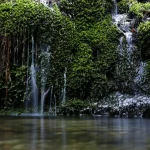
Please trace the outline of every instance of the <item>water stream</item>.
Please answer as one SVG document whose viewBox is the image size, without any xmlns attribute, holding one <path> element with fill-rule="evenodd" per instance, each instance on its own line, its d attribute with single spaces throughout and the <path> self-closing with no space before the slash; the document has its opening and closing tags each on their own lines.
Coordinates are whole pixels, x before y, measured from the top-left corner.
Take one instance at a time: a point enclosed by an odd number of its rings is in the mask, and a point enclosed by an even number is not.
<svg viewBox="0 0 150 150">
<path fill-rule="evenodd" d="M 46 84 L 49 71 L 48 72 L 50 65 L 50 48 L 49 46 L 44 49 L 42 49 L 41 56 L 42 57 L 41 62 L 41 114 L 43 114 L 44 108 L 44 106 L 45 98 L 48 93 L 50 89 L 48 87 L 46 90 Z"/>
<path fill-rule="evenodd" d="M 114 6 L 113 15 L 116 16 L 118 11 L 117 4 L 116 0 L 113 0 L 114 4 Z"/>
<path fill-rule="evenodd" d="M 35 109 L 34 112 L 37 112 L 38 100 L 38 91 L 36 77 L 35 63 L 34 60 L 35 62 L 34 57 L 35 53 L 34 46 L 34 39 L 32 35 L 32 56 L 31 71 L 31 80 L 32 94 L 32 107 Z"/>
<path fill-rule="evenodd" d="M 143 82 L 144 82 L 144 77 L 146 73 L 145 71 L 146 63 L 145 63 L 140 60 L 136 61 L 136 59 L 134 55 L 137 53 L 133 41 L 132 43 L 133 37 L 133 33 L 131 32 L 132 26 L 131 21 L 133 20 L 127 17 L 129 16 L 126 14 L 118 14 L 117 11 L 117 2 L 114 0 L 114 11 L 112 15 L 112 18 L 114 23 L 117 27 L 121 33 L 123 33 L 124 36 L 121 37 L 119 41 L 120 41 L 118 48 L 119 55 L 124 59 L 121 60 L 125 60 L 124 64 L 119 64 L 119 66 L 116 66 L 117 70 L 117 73 L 121 75 L 121 74 L 125 67 L 131 70 L 128 74 L 127 81 L 129 82 L 124 82 L 125 87 L 126 86 L 130 86 L 133 94 L 134 95 L 124 94 L 117 92 L 114 96 L 119 102 L 119 106 L 126 106 L 131 105 L 135 103 L 138 105 L 143 104 L 149 104 L 150 102 L 150 98 L 144 95 L 140 90 Z M 125 44 L 124 39 L 126 39 L 126 43 Z"/>
<path fill-rule="evenodd" d="M 30 72 L 28 76 L 29 76 L 27 80 L 27 86 L 26 91 L 27 95 L 26 102 L 27 111 L 29 109 L 27 108 L 32 108 L 32 113 L 35 113 L 33 114 L 38 115 L 39 112 L 38 107 L 40 107 L 40 113 L 43 114 L 44 110 L 44 105 L 45 99 L 50 90 L 47 85 L 47 81 L 50 68 L 50 47 L 48 46 L 43 46 L 41 49 L 41 53 L 40 53 L 38 58 L 36 58 L 37 60 L 35 61 L 35 55 L 37 55 L 35 51 L 34 38 L 32 35 L 32 41 L 31 39 L 32 44 L 31 63 Z M 39 76 L 40 78 L 40 84 L 38 80 L 38 85 L 37 82 L 37 76 L 39 81 Z M 39 101 L 39 95 L 41 96 L 40 99 L 40 104 Z M 29 79 L 30 86 L 28 85 L 28 81 Z M 36 65 L 35 63 L 36 61 Z"/>
<path fill-rule="evenodd" d="M 63 105 L 66 101 L 66 76 L 67 68 L 65 68 L 64 77 L 64 85 L 62 93 L 63 91 L 62 95 L 63 93 L 62 103 Z"/>
</svg>

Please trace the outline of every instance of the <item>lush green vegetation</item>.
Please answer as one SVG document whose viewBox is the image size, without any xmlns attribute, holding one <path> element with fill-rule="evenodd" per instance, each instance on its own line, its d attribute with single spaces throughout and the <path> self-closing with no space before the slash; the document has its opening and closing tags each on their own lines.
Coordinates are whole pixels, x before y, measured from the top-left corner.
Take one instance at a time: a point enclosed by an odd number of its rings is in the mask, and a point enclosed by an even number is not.
<svg viewBox="0 0 150 150">
<path fill-rule="evenodd" d="M 73 29 L 74 31 L 73 23 L 69 21 L 70 20 L 63 16 L 57 11 L 57 7 L 55 6 L 53 11 L 41 4 L 33 1 L 17 1 L 13 3 L 11 2 L 4 3 L 0 5 L 0 20 L 2 20 L 0 23 L 0 33 L 1 39 L 0 43 L 1 47 L 0 56 L 1 63 L 0 67 L 1 75 L 0 73 L 1 79 L 1 107 L 8 106 L 11 100 L 11 107 L 17 100 L 17 106 L 24 102 L 25 98 L 26 84 L 28 74 L 26 72 L 30 70 L 29 66 L 31 62 L 31 58 L 32 36 L 34 40 L 34 48 L 36 52 L 36 60 L 40 62 L 40 52 L 43 45 L 51 45 L 51 51 L 53 58 L 58 61 L 53 61 L 52 68 L 49 69 L 48 72 L 51 71 L 50 77 L 56 77 L 55 79 L 51 78 L 52 83 L 53 85 L 60 80 L 59 77 L 62 73 L 62 67 L 68 63 L 69 54 L 70 54 L 73 41 Z M 20 91 L 22 96 L 18 98 L 18 91 Z M 61 67 L 57 64 L 63 64 Z M 26 68 L 24 71 L 20 68 Z M 14 86 L 13 82 L 17 83 Z M 51 84 L 49 82 L 49 87 Z"/>
<path fill-rule="evenodd" d="M 148 2 L 144 3 L 136 2 L 138 3 L 134 3 L 133 6 L 132 4 L 129 11 L 135 15 L 139 18 L 145 17 L 144 16 L 145 12 L 149 11 L 150 9 L 150 3 Z"/>
<path fill-rule="evenodd" d="M 51 9 L 38 2 L 30 0 L 17 0 L 12 2 L 7 2 L 1 1 L 0 8 L 0 79 L 0 108 L 19 107 L 24 107 L 28 92 L 31 88 L 29 82 L 30 71 L 32 52 L 33 47 L 35 51 L 35 62 L 38 70 L 37 77 L 38 90 L 41 90 L 41 72 L 40 63 L 43 57 L 40 51 L 46 47 L 50 46 L 50 61 L 46 71 L 47 76 L 46 89 L 50 88 L 51 95 L 52 99 L 56 99 L 57 105 L 61 105 L 62 96 L 61 92 L 64 85 L 64 73 L 66 70 L 67 80 L 66 92 L 67 98 L 67 103 L 61 107 L 65 114 L 66 109 L 77 113 L 82 109 L 88 106 L 93 102 L 99 101 L 110 93 L 117 90 L 124 91 L 126 80 L 126 75 L 130 74 L 133 66 L 129 69 L 128 67 L 124 66 L 125 69 L 119 74 L 116 73 L 116 65 L 118 65 L 118 61 L 125 59 L 119 57 L 117 48 L 119 43 L 120 33 L 116 27 L 112 22 L 111 14 L 113 7 L 113 0 L 107 0 L 96 1 L 90 0 L 62 0 L 58 6 L 55 3 Z M 149 60 L 149 52 L 150 26 L 149 21 L 145 23 L 141 23 L 138 28 L 139 46 L 142 53 L 142 58 L 147 57 Z M 123 13 L 129 11 L 139 17 L 143 17 L 143 13 L 149 9 L 149 3 L 139 3 L 134 0 L 129 0 L 127 4 L 125 0 L 119 1 L 119 11 Z M 51 96 L 47 96 L 46 103 L 49 104 L 48 100 Z M 126 93 L 130 91 L 129 87 L 126 88 Z M 132 5 L 129 10 L 129 5 L 132 4 Z M 121 63 L 119 67 L 123 67 Z"/>
<path fill-rule="evenodd" d="M 122 0 L 118 2 L 118 9 L 119 13 L 128 13 L 130 6 L 135 4 L 136 2 L 137 4 L 137 0 Z"/>
</svg>

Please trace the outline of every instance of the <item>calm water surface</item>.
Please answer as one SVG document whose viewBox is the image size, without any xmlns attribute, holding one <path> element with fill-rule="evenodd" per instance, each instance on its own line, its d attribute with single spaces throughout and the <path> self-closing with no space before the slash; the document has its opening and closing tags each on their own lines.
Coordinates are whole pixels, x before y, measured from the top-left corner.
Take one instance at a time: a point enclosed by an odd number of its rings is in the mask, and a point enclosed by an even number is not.
<svg viewBox="0 0 150 150">
<path fill-rule="evenodd" d="M 117 118 L 113 119 L 101 117 L 81 118 L 61 118 L 27 117 L 0 117 L 0 150 L 150 150 L 150 120 L 144 119 L 123 119 Z"/>
</svg>

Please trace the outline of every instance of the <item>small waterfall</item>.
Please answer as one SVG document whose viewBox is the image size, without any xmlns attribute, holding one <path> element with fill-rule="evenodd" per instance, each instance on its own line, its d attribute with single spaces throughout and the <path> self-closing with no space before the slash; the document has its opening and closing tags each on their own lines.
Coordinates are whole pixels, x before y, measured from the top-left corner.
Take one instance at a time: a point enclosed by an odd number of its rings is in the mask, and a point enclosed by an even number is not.
<svg viewBox="0 0 150 150">
<path fill-rule="evenodd" d="M 39 89 L 41 89 L 40 94 L 41 96 L 40 111 L 42 115 L 44 111 L 44 104 L 46 96 L 48 93 L 50 89 L 48 87 L 47 89 L 46 81 L 47 83 L 47 78 L 49 73 L 50 63 L 50 48 L 49 46 L 45 46 L 45 48 L 41 49 L 41 52 L 39 56 L 40 60 L 40 66 L 39 64 L 35 65 L 35 54 L 34 43 L 34 39 L 32 35 L 32 55 L 31 59 L 30 76 L 29 75 L 28 80 L 30 80 L 31 88 L 29 87 L 27 87 L 27 92 L 26 105 L 28 105 L 29 100 L 31 100 L 31 104 L 30 106 L 35 110 L 32 112 L 37 113 L 38 113 L 38 103 L 39 97 L 38 99 L 39 92 L 38 94 L 37 78 L 41 77 L 41 82 Z M 36 61 L 38 62 L 37 59 Z"/>
<path fill-rule="evenodd" d="M 31 71 L 31 80 L 32 94 L 32 107 L 36 110 L 33 112 L 37 112 L 38 100 L 38 91 L 36 79 L 36 73 L 34 61 L 34 53 L 35 55 L 34 48 L 34 39 L 32 35 L 32 56 Z"/>
<path fill-rule="evenodd" d="M 146 65 L 146 64 L 139 60 L 138 59 L 138 63 L 135 57 L 134 59 L 133 53 L 135 56 L 134 49 L 134 45 L 132 41 L 133 37 L 133 33 L 131 32 L 130 31 L 130 23 L 125 20 L 121 23 L 122 25 L 120 26 L 120 30 L 122 30 L 126 39 L 127 44 L 126 45 L 126 51 L 124 54 L 123 51 L 124 51 L 123 46 L 123 37 L 120 38 L 120 42 L 119 49 L 121 56 L 125 57 L 128 61 L 126 62 L 127 67 L 131 69 L 132 67 L 132 69 L 128 75 L 129 77 L 129 82 L 131 82 L 131 79 L 133 83 L 129 83 L 132 84 L 132 90 L 133 88 L 134 94 L 139 94 L 140 92 L 140 88 L 142 87 L 140 87 L 143 82 L 144 75 L 145 73 L 145 69 L 144 69 Z M 128 84 L 126 81 L 125 85 L 127 85 Z M 126 19 L 128 19 L 127 17 Z"/>
<path fill-rule="evenodd" d="M 123 48 L 123 41 L 124 37 L 123 36 L 118 40 L 120 41 L 119 44 L 118 48 L 118 52 L 121 57 L 124 55 Z M 120 64 L 117 64 L 116 67 L 116 74 L 119 75 L 120 73 Z"/>
<path fill-rule="evenodd" d="M 66 76 L 67 68 L 65 68 L 64 77 L 64 82 L 63 93 L 62 104 L 66 102 Z"/>
<path fill-rule="evenodd" d="M 45 92 L 45 88 L 42 87 L 41 92 L 41 114 L 43 114 L 44 110 L 44 106 L 45 98 L 49 91 L 49 90 L 48 88 Z"/>
<path fill-rule="evenodd" d="M 126 39 L 127 43 L 127 53 L 128 59 L 130 62 L 131 57 L 133 44 L 132 43 L 132 32 L 128 31 L 129 32 L 125 32 Z"/>
<path fill-rule="evenodd" d="M 51 87 L 50 98 L 50 102 L 49 113 L 52 114 L 53 113 L 52 108 L 52 103 L 53 91 L 53 86 Z"/>
<path fill-rule="evenodd" d="M 135 79 L 135 83 L 139 83 L 143 82 L 145 73 L 146 73 L 145 69 L 146 65 L 147 64 L 141 61 L 139 67 L 137 69 L 137 75 Z"/>
<path fill-rule="evenodd" d="M 56 117 L 57 113 L 57 109 L 56 100 L 56 96 L 54 94 L 54 101 L 55 107 L 54 106 L 55 109 L 54 114 Z"/>
<path fill-rule="evenodd" d="M 117 15 L 118 10 L 117 5 L 117 4 L 116 0 L 113 0 L 114 4 L 114 8 L 113 15 Z"/>
<path fill-rule="evenodd" d="M 32 92 L 33 104 L 33 108 L 37 108 L 38 102 L 38 91 L 36 81 L 36 73 L 35 68 L 33 63 L 31 66 L 31 82 L 32 86 L 31 84 L 32 88 Z"/>
<path fill-rule="evenodd" d="M 135 91 L 137 95 L 141 94 L 141 87 L 143 82 L 144 84 L 146 71 L 145 69 L 146 65 L 147 64 L 141 61 L 139 65 L 140 66 L 136 68 L 137 75 L 136 76 L 134 80 L 135 87 Z"/>
<path fill-rule="evenodd" d="M 121 41 L 118 43 L 120 43 L 118 47 L 119 53 L 121 55 L 123 55 L 123 41 L 124 37 L 122 36 L 119 41 Z"/>
<path fill-rule="evenodd" d="M 27 75 L 26 84 L 26 88 L 25 101 L 25 105 L 27 111 L 28 109 L 29 95 L 29 78 L 30 80 L 29 71 L 29 48 L 30 50 L 29 45 L 29 41 L 28 39 L 28 43 L 27 54 Z"/>
<path fill-rule="evenodd" d="M 41 114 L 42 114 L 44 110 L 44 106 L 45 98 L 48 93 L 50 89 L 47 89 L 46 91 L 46 85 L 48 73 L 48 70 L 50 62 L 50 54 L 49 50 L 50 52 L 50 48 L 49 46 L 45 49 L 47 50 L 42 49 L 41 56 L 42 57 L 41 62 Z"/>
<path fill-rule="evenodd" d="M 118 62 L 120 63 L 116 66 L 116 70 L 118 77 L 123 76 L 121 75 L 125 76 L 124 71 L 124 69 L 127 69 L 128 73 L 127 71 L 129 77 L 127 77 L 127 80 L 122 83 L 126 87 L 128 87 L 127 85 L 129 84 L 129 88 L 130 86 L 132 91 L 133 89 L 133 95 L 125 94 L 123 94 L 120 92 L 113 93 L 113 94 L 109 96 L 116 100 L 116 104 L 118 104 L 117 108 L 122 107 L 123 107 L 135 104 L 135 105 L 139 106 L 147 104 L 150 104 L 150 98 L 142 94 L 142 92 L 140 91 L 142 84 L 144 81 L 144 76 L 146 73 L 145 66 L 146 68 L 146 63 L 145 63 L 140 60 L 136 60 L 140 57 L 138 55 L 137 59 L 134 55 L 136 54 L 139 55 L 137 51 L 134 46 L 134 43 L 132 42 L 133 38 L 133 34 L 130 30 L 132 29 L 132 22 L 131 24 L 132 19 L 128 19 L 128 18 L 127 14 L 117 14 L 117 4 L 115 0 L 114 1 L 114 5 L 115 3 L 114 10 L 115 10 L 112 15 L 113 22 L 121 33 L 123 33 L 124 36 L 123 36 L 119 39 L 120 43 L 118 47 L 118 50 L 119 54 L 121 57 L 120 61 L 125 61 L 123 62 Z M 125 36 L 126 41 L 126 45 L 123 40 Z M 111 100 L 108 97 L 109 101 Z M 124 64 L 125 62 L 125 66 Z"/>
</svg>

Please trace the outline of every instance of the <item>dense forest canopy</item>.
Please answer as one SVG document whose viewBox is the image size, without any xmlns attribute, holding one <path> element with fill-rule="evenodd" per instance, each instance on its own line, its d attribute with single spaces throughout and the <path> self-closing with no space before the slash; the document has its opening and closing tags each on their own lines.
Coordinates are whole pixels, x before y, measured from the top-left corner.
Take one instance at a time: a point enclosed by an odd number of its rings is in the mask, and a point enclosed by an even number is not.
<svg viewBox="0 0 150 150">
<path fill-rule="evenodd" d="M 66 101 L 72 101 L 95 102 L 99 101 L 104 97 L 115 91 L 129 91 L 122 89 L 125 87 L 120 87 L 120 83 L 122 80 L 116 73 L 116 68 L 119 56 L 118 51 L 119 39 L 122 34 L 112 22 L 112 13 L 114 9 L 114 2 L 111 0 L 99 0 L 95 1 L 91 0 L 60 0 L 57 6 L 55 2 L 51 8 L 44 5 L 36 1 L 30 0 L 18 0 L 10 2 L 2 1 L 0 3 L 0 48 L 0 108 L 9 107 L 17 107 L 24 106 L 27 99 L 28 92 L 31 88 L 30 79 L 30 67 L 32 63 L 32 58 L 34 54 L 37 76 L 36 74 L 38 89 L 40 92 L 42 85 L 42 71 L 41 62 L 44 58 L 42 51 L 50 46 L 49 65 L 44 60 L 42 65 L 46 67 L 46 71 L 44 72 L 47 76 L 45 86 L 50 91 L 52 99 L 57 99 L 58 105 L 61 104 L 62 98 L 62 90 L 64 87 L 64 72 L 66 75 Z M 121 13 L 129 13 L 129 15 L 136 19 L 136 36 L 138 36 L 138 42 L 137 46 L 144 60 L 149 62 L 150 34 L 150 23 L 142 21 L 146 12 L 150 11 L 150 3 L 133 0 L 128 0 L 128 2 L 122 0 L 118 2 L 118 11 Z M 147 80 L 149 80 L 149 69 L 147 72 Z M 124 72 L 122 77 L 129 73 Z M 39 97 L 43 94 L 39 92 Z M 32 54 L 34 48 L 35 53 Z M 47 100 L 51 97 L 47 96 Z M 46 100 L 47 105 L 49 102 Z M 123 79 L 125 82 L 126 78 Z M 38 101 L 40 102 L 40 97 Z"/>
</svg>

